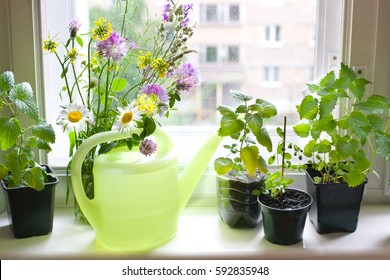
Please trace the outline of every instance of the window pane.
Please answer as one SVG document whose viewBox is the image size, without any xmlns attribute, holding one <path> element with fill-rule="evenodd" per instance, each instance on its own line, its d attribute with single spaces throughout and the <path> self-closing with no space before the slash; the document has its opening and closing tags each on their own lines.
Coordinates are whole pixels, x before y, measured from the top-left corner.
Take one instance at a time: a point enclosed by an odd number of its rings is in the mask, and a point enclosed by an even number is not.
<svg viewBox="0 0 390 280">
<path fill-rule="evenodd" d="M 209 62 L 216 62 L 217 60 L 217 48 L 213 46 L 210 46 L 206 48 L 206 61 Z"/>
<path fill-rule="evenodd" d="M 241 6 L 237 5 L 230 5 L 229 10 L 229 20 L 232 22 L 236 22 L 240 20 L 240 11 L 239 7 Z"/>
</svg>

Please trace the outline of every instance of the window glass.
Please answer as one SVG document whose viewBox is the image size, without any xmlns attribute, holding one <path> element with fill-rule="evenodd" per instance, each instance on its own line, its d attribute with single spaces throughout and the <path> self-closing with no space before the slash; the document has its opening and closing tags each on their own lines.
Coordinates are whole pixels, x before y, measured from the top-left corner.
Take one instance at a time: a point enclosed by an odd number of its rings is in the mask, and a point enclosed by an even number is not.
<svg viewBox="0 0 390 280">
<path fill-rule="evenodd" d="M 185 95 L 177 106 L 178 111 L 173 111 L 168 119 L 162 118 L 158 121 L 167 126 L 196 126 L 190 132 L 196 132 L 197 127 L 218 125 L 219 117 L 216 107 L 223 104 L 235 107 L 235 102 L 231 97 L 230 90 L 240 90 L 257 98 L 266 99 L 278 108 L 280 116 L 287 115 L 290 127 L 299 120 L 295 107 L 299 102 L 306 84 L 313 79 L 315 48 L 316 5 L 310 0 L 276 1 L 277 5 L 272 5 L 273 1 L 259 0 L 236 1 L 226 0 L 221 1 L 209 0 L 181 0 L 182 3 L 194 3 L 191 24 L 196 24 L 195 33 L 188 46 L 196 52 L 187 56 L 187 60 L 198 68 L 201 78 L 201 86 L 196 90 Z M 115 5 L 124 2 L 115 0 L 79 0 L 73 2 L 77 7 L 66 7 L 77 11 L 74 17 L 81 20 L 86 31 L 97 17 L 104 17 L 116 24 L 121 23 L 121 13 Z M 160 19 L 166 0 L 131 0 L 131 21 L 136 32 L 142 31 L 147 20 Z M 47 109 L 48 115 L 54 124 L 58 113 L 61 99 L 55 95 L 61 91 L 63 84 L 58 73 L 46 71 L 45 83 L 50 84 Z M 67 26 L 72 18 L 69 18 L 62 31 L 50 22 L 50 32 L 54 35 L 58 33 L 67 33 Z M 279 125 L 281 121 L 274 119 L 269 121 L 267 125 Z M 58 66 L 55 61 L 50 61 L 45 68 Z M 131 37 L 131 41 L 142 40 L 142 37 Z M 59 17 L 50 12 L 47 17 Z M 64 135 L 64 143 L 69 141 Z M 239 25 L 230 23 L 240 21 Z"/>
</svg>

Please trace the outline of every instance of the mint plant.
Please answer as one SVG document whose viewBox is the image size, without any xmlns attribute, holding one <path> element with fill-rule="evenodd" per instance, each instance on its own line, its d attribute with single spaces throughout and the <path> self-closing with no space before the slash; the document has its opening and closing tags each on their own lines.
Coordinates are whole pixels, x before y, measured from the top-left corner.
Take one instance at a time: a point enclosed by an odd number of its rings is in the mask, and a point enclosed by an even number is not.
<svg viewBox="0 0 390 280">
<path fill-rule="evenodd" d="M 229 137 L 234 141 L 230 144 L 223 145 L 228 151 L 228 156 L 217 158 L 214 163 L 214 169 L 218 175 L 222 175 L 227 174 L 245 181 L 254 177 L 258 171 L 265 173 L 268 171 L 267 163 L 260 153 L 259 147 L 263 145 L 270 153 L 272 150 L 272 143 L 268 132 L 266 128 L 263 124 L 265 120 L 277 115 L 277 110 L 274 105 L 262 99 L 256 99 L 255 102 L 249 103 L 253 98 L 250 96 L 239 91 L 232 91 L 233 98 L 240 103 L 236 108 L 232 108 L 225 106 L 219 106 L 217 109 L 222 116 L 218 133 L 221 137 Z"/>
<path fill-rule="evenodd" d="M 14 73 L 7 71 L 0 75 L 0 145 L 2 152 L 2 159 L 0 163 L 0 180 L 4 180 L 6 186 L 10 188 L 20 185 L 25 185 L 37 190 L 42 190 L 44 187 L 46 172 L 35 160 L 35 151 L 39 149 L 47 152 L 51 151 L 50 144 L 55 142 L 55 134 L 52 126 L 43 119 L 39 118 L 37 105 L 34 99 L 32 89 L 29 83 L 25 82 L 15 84 Z M 20 119 L 22 117 L 32 124 L 26 127 L 22 123 Z"/>
<path fill-rule="evenodd" d="M 359 77 L 349 66 L 342 64 L 337 78 L 335 71 L 330 71 L 317 83 L 308 85 L 310 94 L 304 97 L 297 109 L 300 117 L 304 122 L 294 126 L 295 133 L 301 137 L 310 139 L 304 148 L 304 155 L 311 158 L 309 162 L 321 175 L 314 178 L 316 183 L 345 182 L 351 187 L 358 186 L 364 182 L 368 173 L 372 172 L 371 167 L 376 155 L 380 155 L 386 160 L 390 160 L 390 137 L 389 133 L 390 121 L 390 103 L 389 98 L 374 94 L 367 97 L 366 86 L 371 83 L 367 79 Z M 340 108 L 342 114 L 337 114 Z"/>
<path fill-rule="evenodd" d="M 276 163 L 276 168 L 274 172 L 268 171 L 266 179 L 264 184 L 265 186 L 264 193 L 281 202 L 283 201 L 283 195 L 285 191 L 295 180 L 291 178 L 289 178 L 285 175 L 286 170 L 296 171 L 300 171 L 305 170 L 307 166 L 303 164 L 296 164 L 292 162 L 293 157 L 295 157 L 302 161 L 303 155 L 303 150 L 296 144 L 286 141 L 286 135 L 287 117 L 284 117 L 284 125 L 283 129 L 279 127 L 276 128 L 276 132 L 280 138 L 275 152 L 268 160 L 268 164 L 272 165 Z"/>
</svg>

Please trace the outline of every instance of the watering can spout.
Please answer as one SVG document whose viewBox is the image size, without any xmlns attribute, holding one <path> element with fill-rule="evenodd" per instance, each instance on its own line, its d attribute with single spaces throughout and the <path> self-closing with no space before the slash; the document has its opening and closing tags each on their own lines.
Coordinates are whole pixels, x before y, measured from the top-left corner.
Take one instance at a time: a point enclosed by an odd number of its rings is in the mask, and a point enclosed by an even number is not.
<svg viewBox="0 0 390 280">
<path fill-rule="evenodd" d="M 218 135 L 216 131 L 204 144 L 197 153 L 191 161 L 180 174 L 178 179 L 179 185 L 180 195 L 179 208 L 180 212 L 184 209 L 192 194 L 206 169 L 208 164 L 214 153 L 218 147 L 222 139 L 223 138 Z"/>
</svg>

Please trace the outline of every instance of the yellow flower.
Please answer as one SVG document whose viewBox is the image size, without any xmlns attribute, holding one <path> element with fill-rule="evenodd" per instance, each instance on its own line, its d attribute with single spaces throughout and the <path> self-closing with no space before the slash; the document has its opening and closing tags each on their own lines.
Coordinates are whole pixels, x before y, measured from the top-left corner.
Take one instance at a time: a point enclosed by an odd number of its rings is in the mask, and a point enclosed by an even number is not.
<svg viewBox="0 0 390 280">
<path fill-rule="evenodd" d="M 147 94 L 141 94 L 137 99 L 135 102 L 135 106 L 141 111 L 144 111 L 146 115 L 150 117 L 153 113 L 157 107 L 157 100 L 155 96 L 153 95 L 148 96 Z"/>
<path fill-rule="evenodd" d="M 59 44 L 60 43 L 56 42 L 48 36 L 48 39 L 44 41 L 43 49 L 52 53 L 55 53 L 57 48 Z"/>
<path fill-rule="evenodd" d="M 76 48 L 72 48 L 72 50 L 70 51 L 68 51 L 68 56 L 70 60 L 71 63 L 75 63 L 74 62 L 78 55 L 77 49 Z"/>
<path fill-rule="evenodd" d="M 99 18 L 98 20 L 94 22 L 95 28 L 93 28 L 92 33 L 92 37 L 94 40 L 99 39 L 97 40 L 103 41 L 109 38 L 112 32 L 112 28 L 111 23 L 107 21 L 103 18 Z"/>
<path fill-rule="evenodd" d="M 154 69 L 158 71 L 159 75 L 160 78 L 164 78 L 166 75 L 169 67 L 169 63 L 163 60 L 164 59 L 160 57 L 158 58 L 153 60 L 152 67 Z"/>
<path fill-rule="evenodd" d="M 138 67 L 141 69 L 145 68 L 151 64 L 152 62 L 152 53 L 149 51 L 147 51 L 146 55 L 143 55 L 143 51 L 141 50 L 139 51 L 140 55 L 138 59 Z"/>
</svg>

